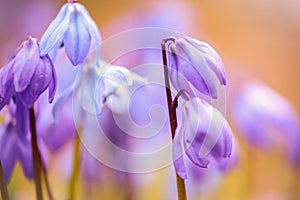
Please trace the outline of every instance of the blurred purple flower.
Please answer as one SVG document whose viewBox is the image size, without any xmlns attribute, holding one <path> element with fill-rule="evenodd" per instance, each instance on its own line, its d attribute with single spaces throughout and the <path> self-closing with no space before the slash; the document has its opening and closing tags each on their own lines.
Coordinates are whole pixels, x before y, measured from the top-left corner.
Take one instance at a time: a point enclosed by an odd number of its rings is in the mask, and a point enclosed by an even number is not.
<svg viewBox="0 0 300 200">
<path fill-rule="evenodd" d="M 3 168 L 6 181 L 9 182 L 16 163 L 19 161 L 25 175 L 29 179 L 33 179 L 33 166 L 31 144 L 31 136 L 28 132 L 24 133 L 24 136 L 20 137 L 18 128 L 16 124 L 16 115 L 17 109 L 15 103 L 10 102 L 9 106 L 1 112 L 1 118 L 3 118 L 3 121 L 0 127 L 0 158 Z M 47 165 L 47 152 L 44 145 L 42 141 L 38 140 L 39 146 L 41 151 L 42 161 L 45 168 Z"/>
<path fill-rule="evenodd" d="M 90 49 L 91 44 L 93 43 L 95 50 L 99 46 L 101 42 L 101 38 L 100 33 L 96 24 L 92 19 L 88 12 L 83 5 L 77 2 L 70 1 L 63 6 L 56 17 L 51 23 L 41 38 L 40 43 L 40 51 L 42 56 L 48 54 L 53 48 L 57 48 L 63 44 L 65 48 L 66 53 L 71 62 L 74 66 L 84 62 L 87 56 Z"/>
<path fill-rule="evenodd" d="M 294 166 L 299 166 L 300 162 L 300 147 L 299 143 L 300 139 L 300 124 L 299 117 L 295 110 L 292 106 L 286 99 L 263 83 L 255 82 L 251 82 L 245 85 L 233 104 L 232 112 L 232 116 L 236 127 L 243 136 L 245 137 L 246 141 L 252 145 L 265 149 L 270 147 L 273 143 L 275 138 L 277 137 L 276 133 L 282 133 L 284 138 L 286 139 L 289 157 Z"/>
<path fill-rule="evenodd" d="M 176 134 L 174 140 L 173 155 L 175 168 L 180 177 L 187 178 L 186 167 L 185 167 L 183 155 L 185 155 L 196 165 L 203 168 L 207 168 L 209 163 L 212 162 L 220 163 L 229 158 L 232 150 L 232 132 L 227 122 L 222 114 L 216 109 L 204 101 L 198 98 L 192 98 L 183 105 L 182 114 L 182 123 L 176 130 Z"/>
<path fill-rule="evenodd" d="M 40 56 L 38 43 L 36 39 L 29 37 L 29 39 L 23 43 L 6 65 L 0 69 L 0 111 L 5 105 L 9 104 L 10 99 L 12 98 L 16 105 L 16 123 L 17 129 L 20 134 L 25 134 L 28 132 L 29 120 L 28 110 L 43 92 L 48 88 L 49 92 L 48 102 L 52 102 L 56 88 L 56 74 L 51 60 L 48 55 Z"/>
<path fill-rule="evenodd" d="M 2 124 L 0 128 L 0 158 L 3 168 L 5 179 L 8 184 L 11 178 L 12 173 L 17 161 L 20 161 L 23 171 L 25 175 L 28 179 L 33 179 L 34 172 L 33 171 L 33 166 L 31 148 L 31 141 L 29 137 L 22 138 L 18 136 L 16 128 L 11 121 L 6 124 Z"/>
<path fill-rule="evenodd" d="M 169 71 L 171 81 L 174 86 L 178 91 L 183 89 L 187 91 L 191 94 L 193 94 L 192 90 L 188 82 L 189 82 L 198 90 L 202 93 L 209 96 L 213 98 L 218 98 L 217 85 L 215 77 L 217 77 L 221 85 L 226 85 L 226 76 L 224 67 L 221 59 L 216 51 L 208 44 L 190 37 L 185 37 L 183 38 L 172 38 L 172 40 L 168 47 L 170 52 L 168 58 L 169 65 L 171 69 Z"/>
</svg>

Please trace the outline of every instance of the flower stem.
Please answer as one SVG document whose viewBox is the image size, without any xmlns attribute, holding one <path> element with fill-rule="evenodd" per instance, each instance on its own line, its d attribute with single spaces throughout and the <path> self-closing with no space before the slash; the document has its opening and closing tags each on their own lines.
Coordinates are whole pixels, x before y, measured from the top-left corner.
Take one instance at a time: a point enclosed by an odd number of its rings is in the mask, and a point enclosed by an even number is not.
<svg viewBox="0 0 300 200">
<path fill-rule="evenodd" d="M 75 199 L 76 185 L 78 181 L 79 177 L 80 169 L 80 138 L 78 134 L 76 134 L 74 150 L 73 165 L 73 170 L 72 175 L 71 182 L 69 190 L 70 200 L 74 200 Z"/>
<path fill-rule="evenodd" d="M 172 139 L 174 139 L 177 126 L 177 117 L 176 115 L 177 101 L 175 106 L 173 102 L 172 101 L 172 94 L 171 94 L 169 78 L 168 71 L 167 56 L 166 47 L 165 43 L 171 40 L 174 41 L 174 38 L 168 38 L 163 40 L 162 40 L 161 44 L 162 52 L 163 65 L 164 73 L 164 77 L 165 83 L 166 93 L 168 108 L 169 117 L 170 121 L 170 125 L 171 129 Z M 184 179 L 183 179 L 176 173 L 177 190 L 178 194 L 178 200 L 186 200 L 186 192 Z"/>
<path fill-rule="evenodd" d="M 31 107 L 29 111 L 30 121 L 31 138 L 32 152 L 33 158 L 34 174 L 34 178 L 36 191 L 36 195 L 38 200 L 42 200 L 43 198 L 42 186 L 41 181 L 41 177 L 42 167 L 41 162 L 40 155 L 37 142 L 37 138 L 36 123 L 35 118 L 34 107 Z"/>
<path fill-rule="evenodd" d="M 47 173 L 45 167 L 42 167 L 42 170 L 45 183 L 46 189 L 48 196 L 49 200 L 54 200 L 54 198 L 52 194 L 48 178 Z"/>
<path fill-rule="evenodd" d="M 292 200 L 299 200 L 300 196 L 300 170 L 298 169 L 294 169 L 295 171 L 294 170 L 295 176 L 293 178 L 293 182 L 292 189 L 293 189 L 292 193 L 293 197 L 292 195 Z"/>
<path fill-rule="evenodd" d="M 2 200 L 9 200 L 8 189 L 7 191 L 7 186 L 4 176 L 2 165 L 1 160 L 0 162 L 0 187 Z"/>
</svg>

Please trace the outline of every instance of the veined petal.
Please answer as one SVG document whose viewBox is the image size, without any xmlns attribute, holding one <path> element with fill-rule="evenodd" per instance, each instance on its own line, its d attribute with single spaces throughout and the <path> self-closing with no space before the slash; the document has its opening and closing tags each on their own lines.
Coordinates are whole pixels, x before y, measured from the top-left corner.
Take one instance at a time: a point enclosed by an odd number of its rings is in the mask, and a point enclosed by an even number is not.
<svg viewBox="0 0 300 200">
<path fill-rule="evenodd" d="M 86 27 L 88 30 L 92 40 L 92 45 L 94 46 L 92 50 L 96 49 L 96 56 L 99 57 L 100 57 L 100 45 L 102 41 L 101 39 L 101 35 L 99 31 L 99 29 L 97 25 L 91 17 L 90 15 L 83 5 L 79 3 L 76 3 L 75 6 L 77 8 L 78 12 L 84 19 L 86 26 Z"/>
<path fill-rule="evenodd" d="M 68 28 L 71 13 L 75 10 L 74 9 L 73 5 L 67 4 L 65 4 L 60 10 L 57 16 L 56 17 L 51 23 L 41 38 L 40 43 L 40 52 L 41 56 L 43 56 L 49 53 L 51 49 L 52 49 L 57 46 L 59 46 L 62 42 L 65 34 Z"/>
<path fill-rule="evenodd" d="M 183 59 L 190 64 L 188 67 L 182 68 L 184 75 L 199 91 L 203 90 L 203 84 L 204 82 L 207 88 L 208 88 L 209 94 L 212 98 L 217 98 L 218 95 L 217 90 L 216 81 L 213 72 L 207 64 L 203 57 L 194 47 L 190 45 L 182 39 L 177 39 L 175 43 L 175 51 L 177 55 L 178 56 Z M 198 81 L 200 76 L 204 80 L 202 81 Z"/>
<path fill-rule="evenodd" d="M 71 62 L 74 66 L 84 61 L 89 51 L 91 40 L 91 36 L 87 28 L 87 26 L 84 19 L 82 15 L 80 15 L 78 11 L 74 5 L 75 10 L 72 13 L 70 20 L 69 26 L 67 30 L 64 38 L 64 42 L 66 53 Z"/>
<path fill-rule="evenodd" d="M 185 126 L 181 126 L 184 132 L 184 146 L 187 150 L 186 152 L 192 162 L 197 165 L 201 167 L 206 167 L 208 164 L 210 159 L 213 158 L 214 161 L 220 162 L 222 158 L 230 157 L 232 149 L 232 133 L 230 128 L 228 124 L 222 114 L 216 109 L 207 103 L 203 101 L 198 98 L 193 98 L 184 104 L 183 115 L 183 120 L 187 121 Z"/>
<path fill-rule="evenodd" d="M 171 82 L 172 82 L 172 84 L 177 91 L 184 90 L 190 94 L 191 95 L 193 95 L 193 92 L 187 78 L 185 77 L 184 76 L 183 71 L 180 69 L 182 68 L 177 66 L 181 65 L 180 66 L 187 63 L 182 63 L 180 62 L 178 57 L 172 52 L 171 51 L 168 55 L 168 62 L 170 67 L 168 70 Z M 208 93 L 208 89 L 206 88 L 200 90 L 204 93 Z M 186 98 L 184 94 L 183 98 Z M 186 66 L 181 66 L 184 67 L 188 67 Z"/>
<path fill-rule="evenodd" d="M 15 64 L 13 65 L 14 83 L 15 88 L 16 92 L 21 92 L 25 89 L 26 89 L 29 84 L 38 64 L 40 57 L 38 44 L 36 39 L 30 37 L 29 39 L 22 44 L 22 48 L 20 50 L 16 55 L 15 60 Z"/>
<path fill-rule="evenodd" d="M 216 75 L 222 85 L 226 85 L 226 74 L 223 63 L 220 57 L 216 51 L 208 44 L 204 42 L 200 41 L 190 37 L 185 37 L 184 40 L 185 40 L 199 51 L 202 57 L 203 55 L 204 60 L 206 63 Z"/>
</svg>

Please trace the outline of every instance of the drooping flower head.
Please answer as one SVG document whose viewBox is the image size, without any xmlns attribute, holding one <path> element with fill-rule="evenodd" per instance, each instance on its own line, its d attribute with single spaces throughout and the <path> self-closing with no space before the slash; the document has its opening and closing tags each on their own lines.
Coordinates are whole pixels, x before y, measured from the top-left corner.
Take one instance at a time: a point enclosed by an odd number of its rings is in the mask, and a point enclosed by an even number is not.
<svg viewBox="0 0 300 200">
<path fill-rule="evenodd" d="M 80 109 L 97 115 L 101 114 L 104 104 L 108 107 L 115 112 L 123 112 L 124 109 L 126 109 L 122 103 L 123 100 L 129 98 L 129 92 L 128 87 L 133 84 L 137 76 L 124 67 L 119 66 L 115 66 L 107 63 L 100 59 L 96 65 L 95 62 L 89 62 L 84 65 L 78 73 L 77 77 L 73 84 L 64 90 L 60 96 L 55 103 L 53 113 L 54 111 L 54 116 L 57 116 L 62 107 L 68 99 L 73 93 L 73 104 L 76 108 L 80 108 L 74 112 L 81 112 Z"/>
<path fill-rule="evenodd" d="M 25 134 L 27 133 L 29 122 L 28 110 L 43 92 L 48 88 L 49 92 L 48 102 L 52 102 L 53 100 L 56 88 L 56 74 L 51 60 L 48 55 L 40 56 L 39 51 L 39 45 L 36 38 L 29 37 L 29 39 L 24 42 L 8 62 L 6 65 L 1 68 L 0 73 L 0 110 L 9 103 L 11 99 L 16 103 L 16 120 L 18 132 Z"/>
<path fill-rule="evenodd" d="M 101 42 L 101 37 L 98 28 L 96 24 L 92 19 L 88 12 L 83 5 L 75 1 L 70 1 L 63 6 L 56 17 L 51 23 L 41 38 L 40 43 L 40 52 L 42 56 L 47 54 L 54 48 L 59 48 L 62 44 L 65 48 L 66 53 L 71 62 L 74 66 L 84 62 L 89 52 L 92 42 L 95 50 Z"/>
<path fill-rule="evenodd" d="M 286 140 L 290 159 L 294 166 L 299 166 L 300 162 L 300 147 L 299 143 L 300 137 L 300 122 L 299 117 L 291 104 L 283 97 L 265 84 L 257 82 L 251 82 L 244 86 L 234 102 L 232 110 L 232 115 L 235 125 L 238 130 L 244 137 L 249 144 L 265 149 L 268 148 L 274 144 L 274 138 L 280 136 L 275 133 L 281 133 Z"/>
<path fill-rule="evenodd" d="M 189 84 L 190 83 L 200 92 L 204 94 L 213 98 L 218 98 L 217 85 L 216 77 L 218 79 L 221 85 L 226 85 L 226 76 L 224 67 L 221 59 L 216 51 L 208 44 L 190 37 L 185 37 L 183 38 L 173 38 L 167 49 L 170 51 L 168 58 L 168 62 L 171 69 L 169 69 L 170 78 L 172 83 L 177 90 L 185 90 L 189 92 L 189 94 L 193 94 L 192 90 Z"/>
<path fill-rule="evenodd" d="M 183 106 L 182 111 L 182 123 L 176 130 L 176 134 L 174 139 L 173 156 L 175 160 L 174 162 L 175 168 L 180 177 L 187 178 L 186 168 L 184 162 L 183 156 L 185 155 L 196 165 L 203 168 L 207 168 L 210 162 L 221 163 L 226 159 L 230 157 L 232 149 L 232 132 L 227 122 L 222 114 L 218 110 L 199 98 L 195 97 L 186 102 Z"/>
</svg>

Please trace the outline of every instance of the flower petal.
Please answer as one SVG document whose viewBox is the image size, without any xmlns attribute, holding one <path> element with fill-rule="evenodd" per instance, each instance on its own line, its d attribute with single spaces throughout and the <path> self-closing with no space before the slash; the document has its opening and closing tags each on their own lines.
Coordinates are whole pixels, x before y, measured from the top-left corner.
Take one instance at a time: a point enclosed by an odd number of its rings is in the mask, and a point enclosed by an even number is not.
<svg viewBox="0 0 300 200">
<path fill-rule="evenodd" d="M 99 29 L 97 25 L 91 17 L 88 12 L 82 4 L 78 3 L 76 3 L 75 6 L 77 8 L 78 12 L 84 19 L 86 26 L 87 30 L 88 28 L 89 33 L 91 36 L 92 41 L 92 45 L 94 46 L 91 50 L 97 49 L 96 50 L 96 56 L 99 57 L 100 57 L 100 45 L 102 41 L 101 40 L 101 35 L 99 31 Z"/>
<path fill-rule="evenodd" d="M 29 130 L 29 113 L 28 108 L 20 101 L 20 97 L 18 94 L 15 99 L 16 99 L 16 128 L 18 133 L 20 137 L 25 137 L 27 134 Z"/>
<path fill-rule="evenodd" d="M 176 55 L 183 59 L 184 60 L 189 63 L 189 66 L 182 68 L 185 77 L 201 92 L 203 91 L 203 84 L 205 84 L 208 90 L 209 94 L 212 98 L 217 98 L 218 94 L 217 91 L 216 80 L 214 76 L 213 72 L 207 64 L 203 55 L 199 54 L 199 51 L 191 45 L 181 38 L 176 40 L 175 45 L 175 49 Z M 203 80 L 199 81 L 199 77 L 203 78 L 201 79 Z"/>
<path fill-rule="evenodd" d="M 19 138 L 17 142 L 18 148 L 18 156 L 20 160 L 20 163 L 22 167 L 24 174 L 28 179 L 33 179 L 34 177 L 34 170 L 33 165 L 31 148 L 31 144 L 30 139 L 29 141 L 27 137 L 25 140 L 20 140 Z"/>
<path fill-rule="evenodd" d="M 201 54 L 206 62 L 206 63 L 212 70 L 215 73 L 219 80 L 222 85 L 226 85 L 226 74 L 224 66 L 222 61 L 220 57 L 216 51 L 208 44 L 204 42 L 200 41 L 190 37 L 185 37 L 184 40 L 185 40 L 190 44 L 196 48 Z"/>
<path fill-rule="evenodd" d="M 40 52 L 41 56 L 43 56 L 49 53 L 51 49 L 58 46 L 62 43 L 64 36 L 68 28 L 71 13 L 73 12 L 74 8 L 73 6 L 69 4 L 65 4 L 60 10 L 57 16 L 56 17 L 51 23 L 41 38 L 40 43 Z"/>
<path fill-rule="evenodd" d="M 14 80 L 14 84 L 16 92 L 21 92 L 25 89 L 26 89 L 29 84 L 39 62 L 40 57 L 38 44 L 37 43 L 36 39 L 32 38 L 30 38 L 22 44 L 22 48 L 20 50 L 16 55 L 15 59 L 15 63 L 13 67 Z"/>
<path fill-rule="evenodd" d="M 17 136 L 16 135 L 14 131 L 13 133 L 13 127 L 11 123 L 10 123 L 8 124 L 7 124 L 5 129 L 1 129 L 1 133 L 0 135 L 2 135 L 0 139 L 0 161 L 2 165 L 5 179 L 7 183 L 9 183 L 11 178 L 12 173 L 17 160 L 17 153 L 15 149 L 16 145 L 16 141 L 15 140 Z"/>
<path fill-rule="evenodd" d="M 64 38 L 64 42 L 66 53 L 71 62 L 74 66 L 84 61 L 89 51 L 91 40 L 91 36 L 87 28 L 87 25 L 85 24 L 85 20 L 75 7 L 75 9 L 72 13 L 68 30 L 67 30 Z"/>
</svg>

